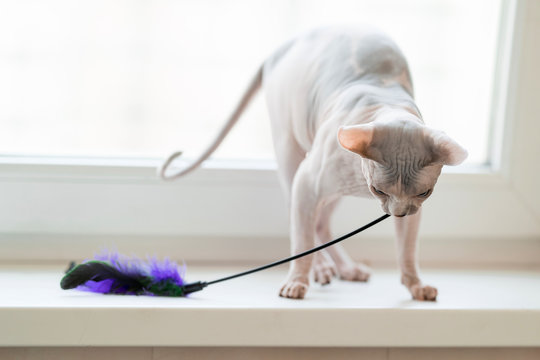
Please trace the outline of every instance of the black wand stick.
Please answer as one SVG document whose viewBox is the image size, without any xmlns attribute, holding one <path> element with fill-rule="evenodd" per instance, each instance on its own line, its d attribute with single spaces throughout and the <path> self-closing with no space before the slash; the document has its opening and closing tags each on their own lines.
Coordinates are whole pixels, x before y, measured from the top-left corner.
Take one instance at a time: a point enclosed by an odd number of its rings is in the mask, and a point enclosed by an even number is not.
<svg viewBox="0 0 540 360">
<path fill-rule="evenodd" d="M 233 279 L 271 268 L 291 261 L 308 255 L 340 242 L 361 232 L 375 225 L 391 216 L 386 214 L 377 219 L 355 230 L 336 239 L 306 251 L 281 260 L 242 272 L 207 282 L 201 281 L 189 283 L 182 286 L 184 295 L 201 290 L 210 285 Z"/>
</svg>

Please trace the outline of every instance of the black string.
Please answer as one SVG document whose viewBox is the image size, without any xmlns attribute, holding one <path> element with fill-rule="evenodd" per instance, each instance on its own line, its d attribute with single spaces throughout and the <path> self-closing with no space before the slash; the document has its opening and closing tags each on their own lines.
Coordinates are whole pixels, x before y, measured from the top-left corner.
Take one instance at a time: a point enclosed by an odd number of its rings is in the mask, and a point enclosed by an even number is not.
<svg viewBox="0 0 540 360">
<path fill-rule="evenodd" d="M 236 274 L 211 281 L 206 283 L 206 285 L 209 285 L 229 280 L 246 275 L 250 274 L 280 265 L 313 253 L 325 248 L 333 245 L 359 233 L 373 226 L 382 221 L 391 215 L 385 214 L 372 222 L 336 239 L 306 251 L 281 260 L 265 265 L 249 270 Z"/>
</svg>

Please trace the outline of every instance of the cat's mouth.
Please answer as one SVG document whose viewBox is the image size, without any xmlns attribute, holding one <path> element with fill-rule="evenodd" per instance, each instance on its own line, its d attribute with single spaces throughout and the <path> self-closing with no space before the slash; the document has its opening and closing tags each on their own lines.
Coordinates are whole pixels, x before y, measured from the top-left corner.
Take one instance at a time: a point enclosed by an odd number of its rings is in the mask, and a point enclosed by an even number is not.
<svg viewBox="0 0 540 360">
<path fill-rule="evenodd" d="M 394 216 L 398 218 L 401 218 L 407 216 L 416 214 L 418 211 L 418 207 L 409 207 L 408 209 L 399 211 L 395 211 L 395 212 L 387 210 L 388 209 L 383 208 L 384 211 L 389 215 Z"/>
</svg>

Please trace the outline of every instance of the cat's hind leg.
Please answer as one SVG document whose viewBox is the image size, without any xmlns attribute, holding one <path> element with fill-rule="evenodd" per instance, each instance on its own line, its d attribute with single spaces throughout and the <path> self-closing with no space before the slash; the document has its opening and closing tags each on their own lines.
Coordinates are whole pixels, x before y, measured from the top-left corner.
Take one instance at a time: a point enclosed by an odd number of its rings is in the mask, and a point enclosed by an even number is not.
<svg viewBox="0 0 540 360">
<path fill-rule="evenodd" d="M 334 262 L 326 250 L 322 250 L 315 253 L 312 268 L 315 282 L 325 285 L 330 283 L 333 277 L 337 275 L 337 268 Z"/>
<path fill-rule="evenodd" d="M 329 284 L 334 276 L 338 275 L 338 270 L 334 261 L 329 253 L 328 248 L 315 253 L 315 254 L 312 268 L 315 282 L 322 284 L 322 285 Z M 331 240 L 330 229 L 329 230 L 331 216 L 339 200 L 335 200 L 325 205 L 320 212 L 316 227 L 316 245 L 319 246 Z"/>
<path fill-rule="evenodd" d="M 325 250 L 333 261 L 338 275 L 342 280 L 355 281 L 367 281 L 370 277 L 371 271 L 369 267 L 361 263 L 357 263 L 351 259 L 344 248 L 340 243 L 327 248 Z M 339 199 L 327 204 L 322 209 L 318 220 L 316 230 L 318 242 L 321 244 L 333 240 L 330 228 L 330 223 L 331 217 L 339 201 Z M 317 281 L 323 283 L 329 283 L 331 278 L 328 278 L 328 271 L 323 264 L 314 263 L 315 280 L 320 279 L 325 281 Z"/>
</svg>

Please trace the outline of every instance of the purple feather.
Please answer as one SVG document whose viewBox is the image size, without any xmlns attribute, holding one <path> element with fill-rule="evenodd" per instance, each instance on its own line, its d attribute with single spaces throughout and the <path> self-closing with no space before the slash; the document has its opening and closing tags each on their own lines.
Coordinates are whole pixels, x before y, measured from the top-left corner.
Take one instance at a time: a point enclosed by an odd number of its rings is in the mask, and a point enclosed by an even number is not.
<svg viewBox="0 0 540 360">
<path fill-rule="evenodd" d="M 128 257 L 114 252 L 104 251 L 95 255 L 94 258 L 84 261 L 82 265 L 96 261 L 108 264 L 108 271 L 106 275 L 102 275 L 98 273 L 89 275 L 89 279 L 83 279 L 86 281 L 75 287 L 79 290 L 105 294 L 146 295 L 154 295 L 183 296 L 178 294 L 178 288 L 185 284 L 184 280 L 185 270 L 185 264 L 181 266 L 167 258 L 160 262 L 156 257 L 148 258 L 147 262 L 135 257 Z M 134 282 L 136 286 L 132 286 Z"/>
</svg>

